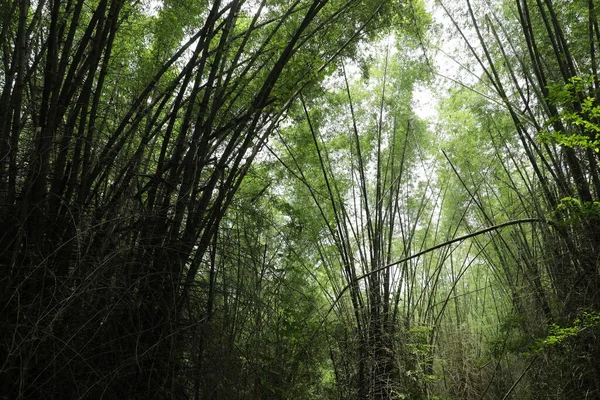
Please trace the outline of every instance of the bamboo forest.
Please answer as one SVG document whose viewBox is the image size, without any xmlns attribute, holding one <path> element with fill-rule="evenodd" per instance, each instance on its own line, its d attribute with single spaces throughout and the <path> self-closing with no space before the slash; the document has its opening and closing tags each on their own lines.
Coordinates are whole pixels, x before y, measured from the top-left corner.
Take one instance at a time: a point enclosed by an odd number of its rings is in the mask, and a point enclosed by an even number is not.
<svg viewBox="0 0 600 400">
<path fill-rule="evenodd" d="M 600 2 L 596 0 L 2 0 L 0 8 L 0 400 L 118 399 L 471 400 L 600 399 Z"/>
</svg>

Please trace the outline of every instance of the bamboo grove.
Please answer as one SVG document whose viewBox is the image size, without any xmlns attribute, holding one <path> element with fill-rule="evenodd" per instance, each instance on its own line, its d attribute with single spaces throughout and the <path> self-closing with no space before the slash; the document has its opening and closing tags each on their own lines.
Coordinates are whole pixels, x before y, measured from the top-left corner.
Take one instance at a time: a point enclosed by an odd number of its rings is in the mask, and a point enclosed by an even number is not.
<svg viewBox="0 0 600 400">
<path fill-rule="evenodd" d="M 421 2 L 417 0 L 11 0 L 0 3 L 0 341 L 0 399 L 487 399 L 598 398 L 600 394 L 600 276 L 600 151 L 599 4 L 594 0 L 474 0 Z M 433 98 L 428 116 L 422 115 L 424 97 Z"/>
</svg>

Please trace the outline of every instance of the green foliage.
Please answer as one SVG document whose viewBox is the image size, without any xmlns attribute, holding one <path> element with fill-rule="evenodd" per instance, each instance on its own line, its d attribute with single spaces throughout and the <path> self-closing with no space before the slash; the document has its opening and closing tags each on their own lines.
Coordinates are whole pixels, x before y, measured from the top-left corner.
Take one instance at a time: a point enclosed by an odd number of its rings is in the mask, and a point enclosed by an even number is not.
<svg viewBox="0 0 600 400">
<path fill-rule="evenodd" d="M 524 354 L 531 355 L 538 354 L 567 343 L 571 340 L 575 340 L 587 331 L 597 329 L 600 324 L 600 312 L 583 312 L 580 318 L 575 319 L 571 326 L 561 326 L 555 323 L 549 325 L 548 330 L 548 334 L 544 337 L 536 339 L 534 344 L 531 346 L 530 350 Z"/>
<path fill-rule="evenodd" d="M 434 351 L 435 347 L 431 343 L 431 336 L 433 333 L 433 328 L 429 326 L 414 326 L 409 329 L 407 333 L 407 342 L 406 347 L 408 352 L 408 356 L 412 359 L 413 366 L 413 370 L 407 372 L 407 374 L 415 379 L 419 382 L 426 384 L 431 384 L 439 381 L 441 377 L 433 373 L 431 366 L 434 360 Z"/>
<path fill-rule="evenodd" d="M 590 202 L 582 202 L 578 199 L 571 197 L 565 197 L 560 200 L 560 202 L 553 211 L 548 214 L 548 220 L 552 221 L 557 224 L 565 226 L 565 225 L 580 224 L 580 223 L 593 224 L 600 221 L 600 202 L 596 201 Z"/>
<path fill-rule="evenodd" d="M 536 339 L 536 343 L 533 347 L 533 353 L 540 352 L 548 348 L 556 345 L 562 342 L 568 338 L 575 337 L 579 334 L 580 330 L 579 326 L 565 327 L 561 327 L 556 324 L 551 324 L 549 327 L 549 332 L 548 336 L 540 339 Z"/>
<path fill-rule="evenodd" d="M 600 324 L 600 312 L 591 312 L 587 311 L 582 313 L 582 318 L 575 320 L 575 324 L 581 324 L 581 329 L 585 329 L 590 328 L 590 329 L 598 327 Z"/>
<path fill-rule="evenodd" d="M 558 114 L 547 120 L 546 126 L 554 125 L 558 121 L 574 126 L 577 130 L 557 131 L 546 131 L 540 132 L 539 138 L 542 143 L 553 143 L 572 148 L 588 148 L 598 152 L 600 144 L 598 136 L 600 132 L 600 106 L 596 98 L 590 95 L 596 78 L 592 75 L 574 76 L 566 84 L 558 83 L 548 86 L 548 102 L 558 108 Z"/>
</svg>

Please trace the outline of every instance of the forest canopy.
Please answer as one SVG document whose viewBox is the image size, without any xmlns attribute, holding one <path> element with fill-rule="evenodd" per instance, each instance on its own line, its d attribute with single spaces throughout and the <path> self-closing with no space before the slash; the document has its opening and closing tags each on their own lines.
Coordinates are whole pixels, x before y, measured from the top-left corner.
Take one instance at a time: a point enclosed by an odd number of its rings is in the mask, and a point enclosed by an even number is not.
<svg viewBox="0 0 600 400">
<path fill-rule="evenodd" d="M 600 276 L 600 78 L 597 73 L 600 36 L 597 0 L 431 0 L 6 0 L 0 7 L 0 399 L 543 399 L 600 398 Z"/>
</svg>

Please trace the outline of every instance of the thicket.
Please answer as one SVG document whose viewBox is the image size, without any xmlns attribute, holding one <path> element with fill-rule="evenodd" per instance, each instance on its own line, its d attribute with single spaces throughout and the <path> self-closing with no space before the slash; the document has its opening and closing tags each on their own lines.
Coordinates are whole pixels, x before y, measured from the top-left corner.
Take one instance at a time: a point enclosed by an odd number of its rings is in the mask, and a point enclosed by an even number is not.
<svg viewBox="0 0 600 400">
<path fill-rule="evenodd" d="M 600 79 L 598 75 L 599 28 L 595 1 L 538 0 L 437 2 L 427 7 L 420 1 L 244 1 L 14 0 L 0 3 L 0 383 L 0 399 L 164 398 L 169 399 L 419 399 L 600 398 L 600 285 L 597 266 L 600 255 Z M 428 86 L 439 100 L 432 118 L 419 117 L 415 106 Z M 444 62 L 457 66 L 445 73 Z"/>
</svg>

